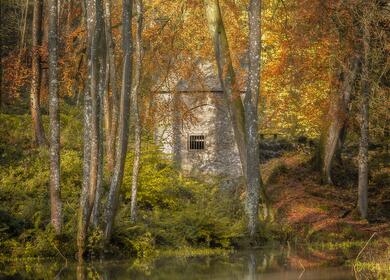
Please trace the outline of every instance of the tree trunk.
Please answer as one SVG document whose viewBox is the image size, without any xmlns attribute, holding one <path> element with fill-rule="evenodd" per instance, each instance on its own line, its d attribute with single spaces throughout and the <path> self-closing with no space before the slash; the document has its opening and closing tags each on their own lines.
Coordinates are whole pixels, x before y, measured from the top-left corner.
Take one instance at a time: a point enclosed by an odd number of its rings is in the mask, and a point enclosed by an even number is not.
<svg viewBox="0 0 390 280">
<path fill-rule="evenodd" d="M 359 64 L 359 60 L 357 57 L 353 57 L 349 64 L 343 72 L 342 84 L 339 90 L 339 95 L 331 105 L 329 115 L 331 122 L 328 129 L 325 144 L 322 167 L 322 182 L 328 184 L 333 184 L 331 176 L 331 171 L 334 157 L 337 151 L 337 147 L 341 140 L 342 132 L 345 127 L 348 120 L 349 112 L 349 106 L 354 85 L 357 76 Z"/>
<path fill-rule="evenodd" d="M 371 89 L 369 75 L 370 77 L 369 60 L 370 45 L 369 42 L 370 38 L 369 27 L 369 21 L 367 9 L 363 15 L 363 57 L 362 66 L 361 89 L 362 102 L 361 105 L 361 131 L 359 151 L 359 164 L 358 197 L 358 208 L 362 219 L 367 219 L 368 201 L 367 193 L 368 191 L 368 155 L 369 133 L 369 97 Z"/>
<path fill-rule="evenodd" d="M 97 182 L 95 200 L 91 216 L 91 222 L 93 226 L 93 227 L 97 228 L 99 224 L 99 216 L 101 196 L 103 191 L 104 171 L 104 160 L 103 155 L 104 145 L 103 141 L 104 137 L 103 124 L 103 106 L 104 108 L 103 101 L 104 98 L 100 98 L 99 111 L 99 158 L 98 167 Z M 106 95 L 107 93 L 108 92 L 103 93 Z"/>
<path fill-rule="evenodd" d="M 48 41 L 49 63 L 49 106 L 50 128 L 50 190 L 51 212 L 51 221 L 57 234 L 61 234 L 62 224 L 62 204 L 60 194 L 60 133 L 59 110 L 58 85 L 58 54 L 57 9 L 57 4 L 56 0 L 49 0 L 49 28 Z"/>
<path fill-rule="evenodd" d="M 113 171 L 108 198 L 105 216 L 106 221 L 105 236 L 106 243 L 110 240 L 119 197 L 119 190 L 122 183 L 125 160 L 127 152 L 128 136 L 128 128 L 129 122 L 128 120 L 130 101 L 132 78 L 132 30 L 131 22 L 132 10 L 132 0 L 123 0 L 122 15 L 122 26 L 123 30 L 122 33 L 123 46 L 122 44 L 124 59 L 122 76 L 122 90 L 120 100 L 119 118 L 118 127 L 118 141 L 116 147 L 115 167 Z"/>
<path fill-rule="evenodd" d="M 20 50 L 19 54 L 21 54 L 22 49 L 25 47 L 25 41 L 26 31 L 27 21 L 29 5 L 29 0 L 26 0 L 24 13 L 22 14 L 23 20 L 23 25 L 21 30 L 20 43 L 19 42 L 20 46 L 19 48 Z M 19 56 L 20 58 L 20 55 Z"/>
<path fill-rule="evenodd" d="M 119 108 L 118 103 L 118 93 L 116 79 L 116 67 L 114 51 L 114 42 L 112 36 L 111 11 L 111 5 L 110 0 L 105 0 L 104 3 L 105 25 L 106 38 L 107 46 L 107 72 L 107 83 L 109 79 L 109 82 L 111 90 L 111 99 L 108 94 L 105 97 L 105 117 L 106 139 L 106 149 L 108 170 L 112 171 L 115 164 L 115 145 L 117 133 L 118 114 Z"/>
<path fill-rule="evenodd" d="M 246 207 L 248 219 L 248 229 L 251 240 L 254 242 L 259 222 L 258 217 L 261 184 L 259 154 L 259 147 L 257 139 L 258 131 L 258 104 L 259 96 L 260 74 L 261 37 L 260 23 L 261 23 L 261 0 L 250 0 L 248 13 L 249 19 L 249 66 L 248 85 L 244 100 L 245 112 L 246 152 L 247 161 L 246 176 Z"/>
<path fill-rule="evenodd" d="M 136 18 L 137 22 L 137 26 L 135 42 L 135 64 L 134 85 L 132 94 L 134 99 L 132 100 L 134 111 L 135 134 L 134 153 L 134 157 L 132 179 L 131 206 L 131 221 L 135 222 L 137 218 L 137 200 L 138 178 L 139 170 L 140 166 L 141 146 L 141 127 L 139 107 L 139 98 L 141 90 L 142 57 L 142 41 L 143 7 L 142 0 L 137 0 L 135 1 L 137 16 Z"/>
<path fill-rule="evenodd" d="M 83 0 L 83 15 L 87 14 L 82 18 L 86 18 L 85 22 L 87 26 L 87 57 L 88 71 L 87 86 L 85 87 L 84 100 L 84 106 L 83 113 L 84 117 L 83 154 L 83 178 L 78 217 L 78 229 L 77 236 L 78 256 L 78 260 L 82 262 L 85 248 L 86 230 L 86 224 L 88 223 L 87 214 L 89 180 L 91 156 L 91 145 L 90 141 L 91 127 L 91 116 L 92 106 L 90 88 L 92 77 L 91 65 L 92 61 L 91 57 L 92 53 L 92 41 L 94 20 L 86 4 Z"/>
<path fill-rule="evenodd" d="M 347 123 L 345 123 L 340 132 L 339 141 L 338 141 L 336 150 L 335 155 L 335 159 L 338 165 L 342 165 L 343 161 L 342 160 L 342 152 L 346 138 L 347 134 Z"/>
<path fill-rule="evenodd" d="M 85 242 L 98 187 L 100 170 L 101 170 L 101 135 L 101 105 L 104 92 L 105 76 L 105 40 L 102 34 L 104 34 L 103 9 L 102 4 L 100 0 L 89 0 L 87 4 L 87 8 L 88 52 L 88 70 L 89 88 L 86 93 L 85 107 L 84 112 L 85 116 L 84 149 L 84 174 L 81 198 L 80 199 L 80 206 L 77 242 L 78 240 L 78 258 L 82 261 L 85 248 Z"/>
<path fill-rule="evenodd" d="M 89 181 L 91 153 L 90 132 L 91 103 L 91 99 L 90 90 L 88 86 L 85 91 L 84 100 L 84 134 L 83 139 L 84 143 L 83 160 L 83 178 L 79 209 L 78 220 L 77 247 L 78 245 L 78 261 L 82 261 L 85 248 L 86 230 L 85 226 L 88 222 L 87 215 L 88 193 Z M 90 50 L 88 50 L 88 62 L 90 59 Z M 88 81 L 90 81 L 91 77 L 89 72 L 88 77 Z"/>
<path fill-rule="evenodd" d="M 219 79 L 226 99 L 228 104 L 229 112 L 233 128 L 235 140 L 237 145 L 242 166 L 242 170 L 245 177 L 247 165 L 246 152 L 245 127 L 245 121 L 244 110 L 240 94 L 239 87 L 236 80 L 229 49 L 227 37 L 223 22 L 219 4 L 219 0 L 204 0 L 205 12 L 207 18 L 209 30 L 213 41 L 216 60 L 218 68 Z"/>
<path fill-rule="evenodd" d="M 38 146 L 42 146 L 46 144 L 46 140 L 43 126 L 42 121 L 40 109 L 40 97 L 39 99 L 40 91 L 41 76 L 40 57 L 39 48 L 41 44 L 41 40 L 42 12 L 43 4 L 42 0 L 35 0 L 34 3 L 33 17 L 32 34 L 32 79 L 30 97 L 30 103 L 32 120 L 34 137 L 35 142 Z"/>
</svg>

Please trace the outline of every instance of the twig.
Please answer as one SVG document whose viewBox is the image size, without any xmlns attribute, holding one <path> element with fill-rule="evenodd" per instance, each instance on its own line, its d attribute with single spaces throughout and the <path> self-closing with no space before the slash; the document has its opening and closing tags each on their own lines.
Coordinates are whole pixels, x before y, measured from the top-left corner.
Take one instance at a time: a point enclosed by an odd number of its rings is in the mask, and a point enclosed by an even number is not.
<svg viewBox="0 0 390 280">
<path fill-rule="evenodd" d="M 303 269 L 301 273 L 298 278 L 298 280 L 301 279 L 305 272 L 305 268 L 301 262 L 302 261 L 298 260 L 300 265 L 301 265 L 302 269 Z"/>
<path fill-rule="evenodd" d="M 359 279 L 356 269 L 356 267 L 358 260 L 360 256 L 367 246 L 371 240 L 377 233 L 378 232 L 374 232 L 363 247 L 360 251 L 355 259 L 355 261 L 353 267 L 354 272 L 356 279 Z"/>
<path fill-rule="evenodd" d="M 371 240 L 377 233 L 378 232 L 374 232 L 366 243 L 357 256 L 355 260 L 355 264 L 358 260 L 358 259 L 367 246 Z"/>
<path fill-rule="evenodd" d="M 55 279 L 60 279 L 60 276 L 63 270 L 67 267 L 68 263 L 67 259 L 60 251 L 55 245 L 54 243 L 51 243 L 52 245 L 57 251 L 60 255 L 65 261 L 65 266 L 62 267 L 55 277 Z"/>
<path fill-rule="evenodd" d="M 66 268 L 68 263 L 67 259 L 59 250 L 55 245 L 56 244 L 52 243 L 53 246 L 64 260 L 65 260 L 65 266 Z"/>
</svg>

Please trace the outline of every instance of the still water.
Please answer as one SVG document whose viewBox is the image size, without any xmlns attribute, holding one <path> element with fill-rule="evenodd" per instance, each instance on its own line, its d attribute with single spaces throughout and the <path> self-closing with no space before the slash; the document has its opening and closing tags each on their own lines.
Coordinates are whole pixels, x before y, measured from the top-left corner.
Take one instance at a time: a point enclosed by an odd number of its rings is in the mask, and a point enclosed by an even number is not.
<svg viewBox="0 0 390 280">
<path fill-rule="evenodd" d="M 295 279 L 342 280 L 355 279 L 352 268 L 342 265 L 339 258 L 330 258 L 320 252 L 312 256 L 306 253 L 292 253 L 283 249 L 277 249 L 227 254 L 223 256 L 172 257 L 163 257 L 143 262 L 131 260 L 90 262 L 81 266 L 76 263 L 49 263 L 9 264 L 4 270 L 3 279 L 78 279 L 82 280 L 87 279 L 118 280 L 130 279 L 181 280 L 209 279 L 222 280 L 238 279 L 251 280 L 286 280 Z"/>
</svg>

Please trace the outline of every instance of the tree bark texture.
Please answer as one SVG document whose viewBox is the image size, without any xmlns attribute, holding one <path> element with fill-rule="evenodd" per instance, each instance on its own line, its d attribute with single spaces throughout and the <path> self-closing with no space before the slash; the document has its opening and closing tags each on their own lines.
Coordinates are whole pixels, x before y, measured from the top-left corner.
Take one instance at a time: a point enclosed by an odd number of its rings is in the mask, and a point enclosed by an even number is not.
<svg viewBox="0 0 390 280">
<path fill-rule="evenodd" d="M 62 205 L 60 191 L 60 133 L 59 110 L 58 85 L 58 38 L 57 15 L 57 0 L 49 0 L 49 25 L 48 40 L 49 62 L 49 107 L 50 129 L 50 191 L 51 213 L 51 222 L 57 234 L 60 234 L 62 229 Z"/>
<path fill-rule="evenodd" d="M 361 132 L 359 150 L 358 195 L 358 208 L 362 219 L 367 219 L 368 203 L 368 194 L 367 196 L 368 188 L 368 155 L 369 133 L 369 98 L 371 89 L 370 82 L 370 69 L 369 62 L 370 44 L 369 19 L 368 12 L 367 9 L 363 15 L 363 39 L 362 37 L 363 47 L 362 74 L 361 81 L 361 121 L 360 126 Z"/>
<path fill-rule="evenodd" d="M 122 21 L 122 40 L 123 40 L 122 44 L 124 59 L 123 57 L 122 88 L 120 99 L 118 130 L 118 138 L 116 148 L 115 166 L 113 172 L 108 197 L 105 216 L 106 227 L 104 233 L 106 242 L 110 241 L 113 224 L 118 204 L 119 196 L 119 190 L 122 183 L 126 155 L 127 151 L 128 139 L 129 112 L 132 78 L 132 28 L 131 24 L 132 10 L 132 0 L 123 0 Z"/>
<path fill-rule="evenodd" d="M 119 111 L 119 101 L 117 85 L 116 80 L 116 68 L 114 48 L 114 43 L 112 35 L 111 12 L 111 5 L 110 0 L 104 0 L 104 9 L 105 27 L 107 47 L 107 74 L 106 79 L 110 86 L 111 90 L 111 97 L 106 93 L 104 100 L 104 110 L 106 134 L 106 149 L 108 170 L 112 171 L 115 164 L 115 148 L 117 136 L 118 117 Z"/>
<path fill-rule="evenodd" d="M 342 140 L 342 133 L 344 128 L 345 130 L 348 119 L 351 96 L 354 89 L 354 85 L 356 80 L 359 66 L 359 60 L 357 57 L 353 57 L 343 71 L 340 88 L 338 90 L 338 94 L 331 104 L 329 113 L 330 123 L 326 137 L 322 168 L 322 179 L 323 183 L 332 185 L 333 183 L 331 176 L 331 171 L 334 157 L 337 152 L 337 149 Z"/>
<path fill-rule="evenodd" d="M 235 139 L 238 149 L 242 166 L 242 171 L 245 177 L 247 167 L 246 150 L 245 127 L 245 115 L 240 93 L 239 87 L 236 80 L 229 49 L 227 37 L 222 18 L 219 2 L 219 0 L 204 0 L 205 12 L 207 18 L 209 30 L 213 41 L 215 54 L 218 70 L 219 79 L 226 99 L 228 104 L 229 112 L 231 118 Z"/>
<path fill-rule="evenodd" d="M 259 222 L 258 217 L 261 184 L 259 154 L 259 148 L 257 136 L 258 134 L 258 104 L 259 96 L 260 74 L 261 37 L 261 32 L 260 28 L 261 20 L 261 0 L 250 0 L 248 13 L 249 19 L 249 66 L 248 85 L 244 100 L 245 114 L 246 149 L 247 166 L 246 171 L 246 206 L 248 221 L 248 229 L 250 238 L 254 241 Z"/>
<path fill-rule="evenodd" d="M 99 89 L 99 110 L 98 115 L 99 137 L 99 150 L 97 172 L 97 183 L 96 190 L 95 199 L 91 216 L 91 222 L 96 229 L 99 225 L 99 221 L 100 203 L 103 190 L 104 172 L 104 140 L 103 122 L 104 112 L 103 114 L 104 108 L 104 100 L 108 92 L 105 91 L 106 85 L 100 84 Z M 105 62 L 103 58 L 102 62 L 101 67 L 105 67 L 103 65 Z M 100 79 L 99 83 L 103 83 L 103 79 Z M 101 72 L 101 75 L 108 75 L 105 73 Z M 102 70 L 107 72 L 107 68 Z"/>
<path fill-rule="evenodd" d="M 102 151 L 101 138 L 102 129 L 101 124 L 101 108 L 102 100 L 105 89 L 105 70 L 106 64 L 105 57 L 106 51 L 105 47 L 104 28 L 103 8 L 101 0 L 88 0 L 87 5 L 88 58 L 88 78 L 89 86 L 86 92 L 84 108 L 84 164 L 83 171 L 84 171 L 78 224 L 78 233 L 77 237 L 78 247 L 78 259 L 82 260 L 85 249 L 85 242 L 98 188 L 101 171 L 101 155 Z"/>
<path fill-rule="evenodd" d="M 44 131 L 40 109 L 40 94 L 41 72 L 41 68 L 40 64 L 41 60 L 39 50 L 41 44 L 42 30 L 42 14 L 43 4 L 42 0 L 35 0 L 34 3 L 33 15 L 32 36 L 32 79 L 30 97 L 30 106 L 32 119 L 34 140 L 38 146 L 42 146 L 46 144 L 46 140 Z"/>
<path fill-rule="evenodd" d="M 135 0 L 136 10 L 136 19 L 137 23 L 136 27 L 135 48 L 135 65 L 134 84 L 132 92 L 133 97 L 132 102 L 134 110 L 134 130 L 135 128 L 134 156 L 132 178 L 131 206 L 131 221 L 135 222 L 137 218 L 137 201 L 138 179 L 139 171 L 140 167 L 141 147 L 141 127 L 139 107 L 139 103 L 141 88 L 142 62 L 142 39 L 143 17 L 143 5 L 142 0 Z"/>
</svg>

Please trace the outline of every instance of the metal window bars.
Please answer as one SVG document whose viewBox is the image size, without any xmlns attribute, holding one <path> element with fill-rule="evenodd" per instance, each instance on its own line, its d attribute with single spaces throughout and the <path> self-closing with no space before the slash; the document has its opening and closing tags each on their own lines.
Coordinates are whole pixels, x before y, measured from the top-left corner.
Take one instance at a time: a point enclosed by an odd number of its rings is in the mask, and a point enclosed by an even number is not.
<svg viewBox="0 0 390 280">
<path fill-rule="evenodd" d="M 190 135 L 189 138 L 189 150 L 204 150 L 205 148 L 205 136 L 203 135 Z"/>
</svg>

